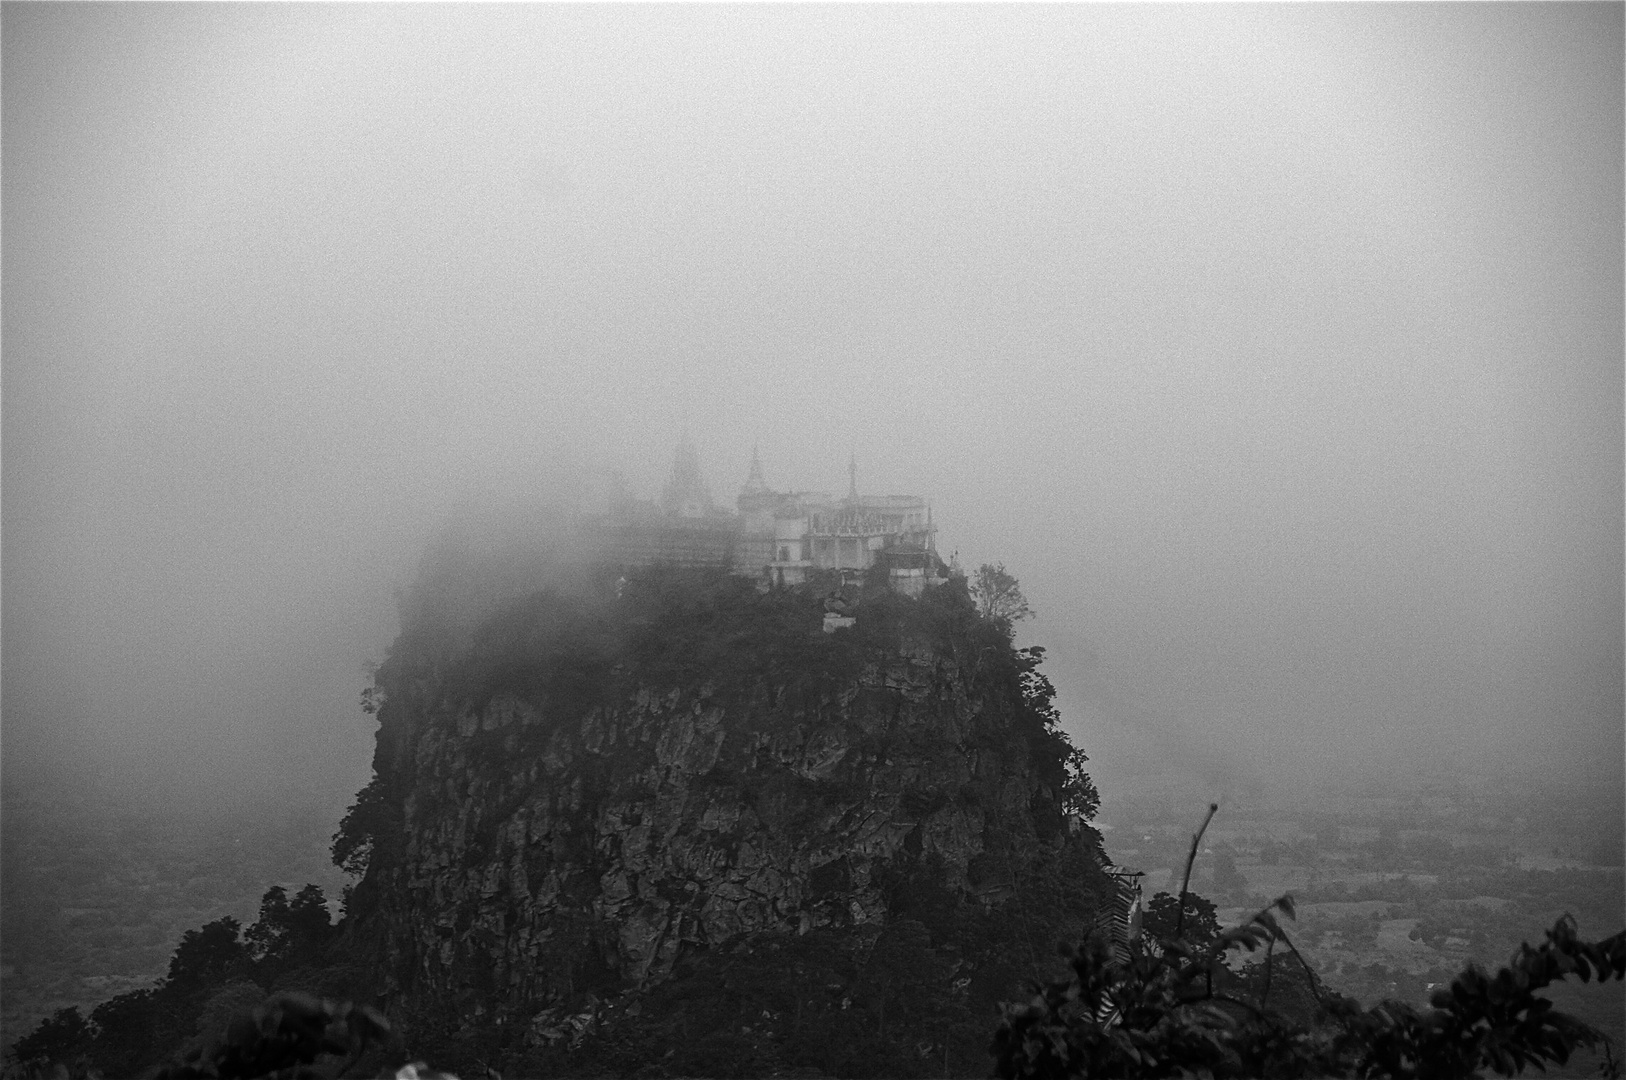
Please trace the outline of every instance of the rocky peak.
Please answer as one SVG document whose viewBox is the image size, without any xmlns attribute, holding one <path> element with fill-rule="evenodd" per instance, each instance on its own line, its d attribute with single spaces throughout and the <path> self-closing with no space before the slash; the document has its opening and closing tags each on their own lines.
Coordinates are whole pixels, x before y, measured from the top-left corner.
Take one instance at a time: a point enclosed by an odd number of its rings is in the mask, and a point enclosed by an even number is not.
<svg viewBox="0 0 1626 1080">
<path fill-rule="evenodd" d="M 404 640 L 379 672 L 380 728 L 372 817 L 346 827 L 370 829 L 371 860 L 352 900 L 359 933 L 381 950 L 397 1007 L 451 1003 L 458 1016 L 507 1026 L 540 1045 L 561 1039 L 585 1003 L 632 999 L 677 973 L 684 960 L 762 937 L 872 938 L 929 892 L 943 911 L 935 935 L 960 953 L 976 950 L 949 940 L 967 917 L 1020 905 L 1046 867 L 1072 866 L 1076 896 L 1065 911 L 1046 900 L 1043 917 L 1075 934 L 1105 891 L 1095 833 L 1068 829 L 1060 807 L 1063 746 L 1028 701 L 1009 637 L 950 587 L 914 599 L 883 591 L 858 603 L 854 627 L 825 635 L 818 589 L 761 592 L 736 577 L 652 568 L 594 597 L 541 592 L 499 613 L 458 653 L 429 662 L 430 650 Z"/>
</svg>

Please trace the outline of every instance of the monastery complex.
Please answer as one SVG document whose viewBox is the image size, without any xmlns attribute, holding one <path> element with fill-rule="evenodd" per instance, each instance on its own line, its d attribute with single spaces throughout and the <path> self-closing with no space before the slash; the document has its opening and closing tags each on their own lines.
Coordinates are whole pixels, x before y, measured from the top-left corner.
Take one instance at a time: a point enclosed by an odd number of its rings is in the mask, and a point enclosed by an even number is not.
<svg viewBox="0 0 1626 1080">
<path fill-rule="evenodd" d="M 610 560 L 631 566 L 661 562 L 690 566 L 725 567 L 769 587 L 798 585 L 820 570 L 840 571 L 844 580 L 855 580 L 876 566 L 885 568 L 894 589 L 912 595 L 947 579 L 949 568 L 937 553 L 930 505 L 922 496 L 858 494 L 855 462 L 850 462 L 848 493 L 839 499 L 822 492 L 778 492 L 767 486 L 756 451 L 733 510 L 715 504 L 703 479 L 694 447 L 686 439 L 677 449 L 672 471 L 658 502 L 633 499 L 619 482 L 611 492 L 607 513 L 595 524 L 600 544 Z"/>
</svg>

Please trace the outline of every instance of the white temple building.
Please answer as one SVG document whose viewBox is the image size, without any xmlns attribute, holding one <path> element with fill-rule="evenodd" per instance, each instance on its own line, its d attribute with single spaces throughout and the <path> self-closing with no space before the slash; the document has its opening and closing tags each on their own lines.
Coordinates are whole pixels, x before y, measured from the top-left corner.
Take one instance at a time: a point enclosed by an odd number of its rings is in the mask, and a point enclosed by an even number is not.
<svg viewBox="0 0 1626 1080">
<path fill-rule="evenodd" d="M 936 552 L 935 529 L 928 500 L 916 495 L 859 495 L 855 460 L 849 462 L 848 494 L 839 499 L 822 492 L 779 492 L 768 487 L 755 449 L 745 483 L 735 501 L 737 513 L 716 506 L 703 480 L 694 447 L 686 439 L 678 446 L 671 475 L 657 505 L 616 495 L 602 524 L 612 557 L 628 563 L 672 562 L 684 565 L 722 565 L 774 588 L 803 584 L 814 570 L 836 570 L 853 579 L 879 565 L 884 566 L 893 588 L 913 596 L 946 579 L 949 570 Z"/>
</svg>

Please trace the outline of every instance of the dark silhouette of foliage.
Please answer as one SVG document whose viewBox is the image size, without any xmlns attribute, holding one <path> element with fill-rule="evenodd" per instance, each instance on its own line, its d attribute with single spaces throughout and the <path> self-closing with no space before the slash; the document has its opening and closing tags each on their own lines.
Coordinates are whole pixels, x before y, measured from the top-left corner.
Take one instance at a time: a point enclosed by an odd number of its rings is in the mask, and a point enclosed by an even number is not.
<svg viewBox="0 0 1626 1080">
<path fill-rule="evenodd" d="M 346 812 L 332 841 L 331 854 L 333 863 L 348 874 L 359 877 L 364 874 L 372 853 L 376 837 L 382 835 L 390 821 L 391 801 L 383 779 L 376 773 Z"/>
<path fill-rule="evenodd" d="M 1008 1007 L 992 1044 L 1000 1077 L 1162 1077 L 1198 1073 L 1219 1077 L 1297 1077 L 1468 1078 L 1488 1069 L 1506 1075 L 1567 1060 L 1575 1049 L 1607 1042 L 1600 1032 L 1556 1010 L 1538 991 L 1572 974 L 1583 981 L 1626 977 L 1626 932 L 1596 943 L 1581 941 L 1572 918 L 1560 918 L 1539 947 L 1523 946 L 1495 977 L 1473 964 L 1433 998 L 1430 1011 L 1389 1000 L 1369 1009 L 1321 990 L 1308 966 L 1298 962 L 1319 1008 L 1310 1022 L 1272 1006 L 1273 954 L 1278 945 L 1297 955 L 1274 912 L 1293 916 L 1292 899 L 1283 897 L 1241 926 L 1220 932 L 1206 947 L 1188 938 L 1165 939 L 1160 950 L 1148 950 L 1132 942 L 1128 963 L 1118 961 L 1104 939 L 1094 936 L 1070 954 L 1071 976 L 1034 989 L 1031 1001 Z M 1221 960 L 1231 950 L 1252 950 L 1268 949 L 1264 969 L 1243 980 L 1230 975 Z M 1611 1055 L 1606 1062 L 1611 1075 L 1620 1074 Z"/>
<path fill-rule="evenodd" d="M 1059 793 L 1061 812 L 1087 820 L 1093 819 L 1100 806 L 1100 795 L 1084 766 L 1089 760 L 1087 754 L 1074 744 L 1060 725 L 1060 715 L 1054 704 L 1055 687 L 1039 668 L 1046 651 L 1041 645 L 1014 650 L 1013 656 L 1020 685 L 1021 697 L 1028 714 L 1039 721 L 1050 743 L 1050 755 L 1061 764 L 1062 770 Z"/>
<path fill-rule="evenodd" d="M 1065 813 L 1075 815 L 1086 821 L 1093 819 L 1099 809 L 1101 797 L 1091 777 L 1082 767 L 1090 760 L 1081 748 L 1069 744 L 1064 761 L 1066 776 L 1062 788 L 1062 808 Z"/>
<path fill-rule="evenodd" d="M 165 986 L 172 993 L 186 993 L 201 990 L 247 972 L 252 958 L 249 948 L 240 938 L 240 924 L 235 918 L 225 916 L 198 929 L 185 932 L 171 960 Z"/>
<path fill-rule="evenodd" d="M 1176 939 L 1182 936 L 1179 900 L 1167 892 L 1158 892 L 1145 906 L 1142 924 L 1142 931 L 1155 941 Z M 1186 940 L 1205 946 L 1219 936 L 1221 930 L 1217 917 L 1215 904 L 1196 893 L 1186 892 L 1183 932 Z"/>
<path fill-rule="evenodd" d="M 1060 715 L 1054 704 L 1055 688 L 1048 678 L 1039 668 L 1043 661 L 1046 650 L 1041 645 L 1015 650 L 1016 659 L 1020 682 L 1022 698 L 1028 710 L 1048 727 L 1057 727 L 1060 722 Z"/>
<path fill-rule="evenodd" d="M 1557 1010 L 1536 992 L 1572 975 L 1583 981 L 1626 978 L 1626 931 L 1595 943 L 1579 939 L 1574 919 L 1567 915 L 1556 922 L 1539 947 L 1523 943 L 1507 965 L 1492 976 L 1474 963 L 1431 999 L 1433 1010 L 1423 1011 L 1390 1001 L 1345 1019 L 1346 1027 L 1363 1051 L 1359 1059 L 1361 1075 L 1405 1077 L 1469 1077 L 1485 1067 L 1505 1076 L 1550 1062 L 1562 1064 L 1577 1047 L 1597 1045 L 1605 1040 L 1595 1029 Z M 1617 1077 L 1620 1072 L 1611 1052 L 1607 1065 Z"/>
<path fill-rule="evenodd" d="M 290 902 L 282 886 L 273 886 L 262 898 L 258 921 L 244 933 L 244 942 L 261 973 L 286 968 L 298 963 L 309 963 L 319 959 L 331 936 L 332 924 L 323 890 L 314 884 L 307 884 Z"/>
<path fill-rule="evenodd" d="M 106 1076 L 134 1076 L 148 1071 L 185 1043 L 200 1052 L 224 1032 L 233 1013 L 266 997 L 262 986 L 289 986 L 285 980 L 327 987 L 355 985 L 357 978 L 346 957 L 333 952 L 336 934 L 321 887 L 307 883 L 290 901 L 285 889 L 275 885 L 263 895 L 259 919 L 244 932 L 236 919 L 227 916 L 184 933 L 172 956 L 167 975 L 154 986 L 121 994 L 97 1006 L 86 1020 L 66 1024 L 62 1013 L 13 1046 L 13 1061 L 28 1070 L 45 1073 L 54 1065 L 68 1066 L 73 1077 L 95 1070 Z"/>
<path fill-rule="evenodd" d="M 90 1014 L 95 1033 L 90 1055 L 107 1076 L 134 1076 L 158 1061 L 177 1044 L 182 1034 L 177 1020 L 155 989 L 141 989 L 119 995 L 97 1006 Z"/>
<path fill-rule="evenodd" d="M 391 1027 L 381 1013 L 369 1007 L 328 1001 L 301 994 L 281 994 L 235 1017 L 221 1036 L 187 1053 L 183 1061 L 164 1068 L 157 1075 L 157 1080 L 250 1080 L 286 1072 L 297 1076 L 324 1055 L 345 1055 L 351 1064 L 371 1046 L 387 1039 Z"/>
<path fill-rule="evenodd" d="M 15 1061 L 24 1068 L 43 1071 L 56 1063 L 63 1062 L 82 1050 L 94 1033 L 94 1028 L 80 1013 L 77 1008 L 63 1008 L 40 1023 L 33 1032 L 14 1043 L 11 1052 Z"/>
</svg>

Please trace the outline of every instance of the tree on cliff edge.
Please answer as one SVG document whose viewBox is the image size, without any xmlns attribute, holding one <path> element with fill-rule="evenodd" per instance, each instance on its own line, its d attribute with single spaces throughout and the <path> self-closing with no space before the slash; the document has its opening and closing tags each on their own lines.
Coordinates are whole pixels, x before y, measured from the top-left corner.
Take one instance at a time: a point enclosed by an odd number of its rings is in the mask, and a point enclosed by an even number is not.
<svg viewBox="0 0 1626 1080">
<path fill-rule="evenodd" d="M 1003 564 L 983 564 L 971 580 L 970 591 L 982 615 L 991 620 L 1011 624 L 1033 616 L 1032 612 L 1016 578 L 1007 572 Z"/>
</svg>

